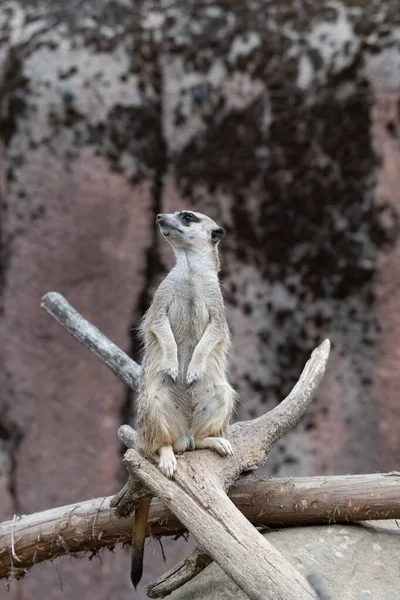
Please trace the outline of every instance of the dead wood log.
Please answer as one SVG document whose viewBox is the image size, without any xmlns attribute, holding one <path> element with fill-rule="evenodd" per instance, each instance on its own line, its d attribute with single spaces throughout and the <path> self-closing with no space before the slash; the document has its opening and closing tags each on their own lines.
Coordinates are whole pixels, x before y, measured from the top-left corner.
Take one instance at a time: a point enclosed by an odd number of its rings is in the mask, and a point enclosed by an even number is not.
<svg viewBox="0 0 400 600">
<path fill-rule="evenodd" d="M 239 480 L 232 487 L 229 493 L 230 499 L 249 521 L 256 526 L 273 528 L 287 526 L 344 523 L 371 520 L 400 518 L 399 488 L 400 474 L 372 474 L 364 475 L 268 479 L 251 476 Z M 118 518 L 110 506 L 111 496 L 55 508 L 30 515 L 24 515 L 0 524 L 0 577 L 11 578 L 21 578 L 35 564 L 61 556 L 85 552 L 93 553 L 100 549 L 131 541 L 133 517 Z M 180 521 L 158 499 L 153 499 L 150 512 L 148 536 L 175 536 L 187 531 Z M 175 578 L 184 578 L 183 570 L 192 575 L 193 571 L 204 568 L 204 558 L 197 553 L 188 570 L 186 561 L 174 567 Z M 164 575 L 157 582 L 153 582 L 150 594 L 163 592 L 165 579 L 169 579 L 169 586 L 175 580 Z M 206 556 L 208 565 L 211 559 Z"/>
<path fill-rule="evenodd" d="M 231 503 L 225 492 L 243 472 L 253 471 L 265 461 L 273 444 L 300 419 L 311 400 L 322 378 L 329 353 L 329 342 L 325 341 L 313 353 L 298 382 L 289 395 L 279 406 L 266 415 L 250 421 L 233 425 L 229 435 L 234 451 L 234 457 L 227 459 L 222 459 L 209 451 L 188 453 L 179 459 L 177 471 L 173 482 L 166 481 L 155 467 L 142 457 L 133 449 L 128 450 L 124 459 L 132 481 L 139 481 L 168 506 L 191 532 L 199 543 L 199 548 L 184 561 L 184 569 L 171 570 L 171 578 L 164 579 L 162 592 L 151 583 L 147 590 L 149 597 L 162 597 L 199 572 L 199 565 L 207 565 L 206 553 L 213 558 L 249 597 L 256 599 L 274 598 L 284 600 L 295 597 L 301 599 L 315 597 L 308 583 L 269 542 L 259 534 Z M 125 514 L 135 505 L 131 487 L 128 483 L 128 492 L 113 501 L 119 515 Z"/>
<path fill-rule="evenodd" d="M 253 471 L 265 462 L 275 441 L 281 437 L 297 423 L 312 400 L 323 377 L 331 345 L 326 339 L 312 354 L 292 392 L 271 412 L 254 420 L 233 425 L 229 435 L 234 451 L 233 458 L 222 458 L 208 451 L 186 453 L 178 462 L 178 468 L 173 481 L 167 480 L 154 465 L 144 458 L 134 449 L 128 449 L 124 459 L 130 478 L 122 493 L 117 494 L 113 505 L 120 516 L 132 510 L 143 498 L 143 485 L 149 496 L 157 496 L 193 534 L 199 544 L 201 552 L 207 552 L 252 600 L 264 600 L 271 598 L 285 600 L 295 598 L 299 600 L 315 598 L 315 594 L 307 581 L 245 518 L 229 499 L 226 492 L 243 472 Z M 96 329 L 85 321 L 85 334 L 80 336 L 80 315 L 73 310 L 60 295 L 52 293 L 43 298 L 42 306 L 51 313 L 51 306 L 56 306 L 57 320 L 86 345 L 100 358 L 119 376 L 120 370 L 109 345 L 98 349 L 90 328 Z M 137 365 L 125 357 L 123 367 L 135 372 L 132 383 L 134 387 L 138 372 Z"/>
</svg>

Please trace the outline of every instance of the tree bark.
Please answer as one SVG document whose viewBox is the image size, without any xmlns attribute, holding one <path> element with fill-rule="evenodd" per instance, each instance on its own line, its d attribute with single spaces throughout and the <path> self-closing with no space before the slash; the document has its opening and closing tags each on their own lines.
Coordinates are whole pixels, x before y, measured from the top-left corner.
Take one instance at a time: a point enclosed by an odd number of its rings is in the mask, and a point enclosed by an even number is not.
<svg viewBox="0 0 400 600">
<path fill-rule="evenodd" d="M 199 551 L 208 553 L 252 600 L 264 600 L 269 597 L 278 600 L 288 600 L 294 597 L 300 600 L 315 598 L 315 594 L 306 579 L 263 537 L 256 530 L 235 507 L 226 494 L 234 482 L 245 472 L 253 471 L 265 462 L 274 442 L 298 422 L 311 402 L 324 374 L 330 350 L 329 340 L 325 340 L 312 354 L 293 390 L 280 405 L 269 413 L 252 421 L 234 424 L 231 428 L 229 437 L 234 451 L 234 457 L 222 458 L 209 451 L 187 453 L 180 458 L 173 481 L 167 480 L 156 467 L 132 448 L 127 451 L 124 460 L 129 473 L 129 481 L 111 503 L 119 516 L 128 516 L 143 499 L 143 485 L 149 496 L 157 496 L 179 519 L 192 533 L 200 545 Z M 131 386 L 135 386 L 139 367 L 127 357 L 118 365 L 119 348 L 111 346 L 103 335 L 97 344 L 98 330 L 85 320 L 83 336 L 80 332 L 79 314 L 58 294 L 50 293 L 43 300 L 42 306 L 57 305 L 56 317 L 58 322 L 65 327 L 110 367 L 114 373 L 127 382 L 125 371 L 133 373 Z M 71 313 L 74 321 L 78 323 L 77 331 L 70 327 Z"/>
<path fill-rule="evenodd" d="M 251 599 L 257 600 L 269 598 L 285 600 L 295 597 L 299 600 L 316 597 L 306 579 L 290 566 L 287 560 L 268 543 L 243 517 L 226 496 L 226 492 L 242 473 L 252 471 L 265 462 L 270 452 L 272 444 L 298 422 L 312 399 L 322 379 L 329 354 L 330 345 L 327 339 L 313 352 L 296 385 L 282 404 L 267 414 L 254 420 L 233 425 L 230 430 L 230 439 L 234 452 L 234 457 L 222 459 L 209 451 L 188 453 L 180 458 L 173 482 L 165 482 L 157 469 L 133 449 L 128 450 L 124 459 L 131 479 L 122 495 L 118 494 L 112 504 L 119 515 L 125 516 L 140 503 L 135 501 L 135 489 L 140 482 L 165 503 L 191 532 L 200 545 L 199 551 L 208 553 Z M 198 519 L 206 523 L 207 537 Z M 189 578 L 186 571 L 182 583 Z"/>
<path fill-rule="evenodd" d="M 103 362 L 131 389 L 135 389 L 140 372 L 140 366 L 73 308 L 62 295 L 56 292 L 50 292 L 42 298 L 41 307 L 51 316 L 78 341 L 85 346 L 99 358 Z"/>
<path fill-rule="evenodd" d="M 128 449 L 124 460 L 131 474 L 134 473 L 147 489 L 172 510 L 177 517 L 191 532 L 200 546 L 204 549 L 252 600 L 265 600 L 266 596 L 276 600 L 303 599 L 311 599 L 315 597 L 307 581 L 299 575 L 287 559 L 270 544 L 249 522 L 236 508 L 225 493 L 217 472 L 208 469 L 205 460 L 201 470 L 182 460 L 183 464 L 178 466 L 174 481 L 166 479 L 157 468 L 133 449 Z"/>
<path fill-rule="evenodd" d="M 391 519 L 400 518 L 400 506 L 398 499 L 400 475 L 371 474 L 363 475 L 324 477 L 268 479 L 251 476 L 239 481 L 231 488 L 229 496 L 233 503 L 254 526 L 267 527 L 344 523 L 366 520 Z M 0 577 L 21 576 L 35 564 L 59 556 L 87 551 L 94 552 L 101 548 L 112 547 L 117 544 L 131 541 L 133 517 L 118 518 L 110 506 L 111 496 L 56 508 L 30 515 L 24 515 L 0 525 Z M 148 535 L 158 536 L 177 535 L 187 530 L 175 515 L 158 500 L 154 499 L 150 510 Z M 183 561 L 173 569 L 183 577 L 182 570 L 188 566 Z M 202 560 L 195 560 L 196 565 L 204 568 Z M 165 575 L 158 581 L 165 581 Z"/>
</svg>

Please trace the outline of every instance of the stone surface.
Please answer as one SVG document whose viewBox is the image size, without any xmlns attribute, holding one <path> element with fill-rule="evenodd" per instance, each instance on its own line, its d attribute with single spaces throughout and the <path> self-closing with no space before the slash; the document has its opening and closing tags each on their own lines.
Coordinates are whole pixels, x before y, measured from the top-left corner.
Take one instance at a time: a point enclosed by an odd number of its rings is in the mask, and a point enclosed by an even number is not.
<svg viewBox="0 0 400 600">
<path fill-rule="evenodd" d="M 242 398 L 237 418 L 250 418 L 272 408 L 291 388 L 313 348 L 326 336 L 334 343 L 328 371 L 313 406 L 297 429 L 278 443 L 263 471 L 277 475 L 327 474 L 396 469 L 400 449 L 398 340 L 400 335 L 399 208 L 399 15 L 397 2 L 300 2 L 202 3 L 159 3 L 110 0 L 79 4 L 75 0 L 9 1 L 0 3 L 0 362 L 0 519 L 115 491 L 124 479 L 116 433 L 118 424 L 132 420 L 135 399 L 104 367 L 39 310 L 40 297 L 49 290 L 57 290 L 136 360 L 141 358 L 135 326 L 146 309 L 156 284 L 174 261 L 169 247 L 160 237 L 155 224 L 155 214 L 190 207 L 209 213 L 228 230 L 222 248 L 222 278 L 233 342 L 232 379 Z M 101 563 L 65 559 L 35 568 L 25 580 L 11 585 L 10 599 L 27 600 L 52 592 L 52 598 L 131 598 L 127 548 L 103 554 Z M 147 549 L 145 581 L 162 571 L 162 549 L 153 540 Z M 193 544 L 164 542 L 169 567 Z"/>
<path fill-rule="evenodd" d="M 327 527 L 319 526 L 288 529 L 266 534 L 267 539 L 277 548 L 307 577 L 321 593 L 322 600 L 360 600 L 367 598 L 378 600 L 386 600 L 398 597 L 398 580 L 400 537 L 400 531 L 396 521 L 381 522 L 377 521 L 344 527 L 338 525 Z M 214 562 L 193 580 L 169 596 L 173 600 L 243 600 L 248 599 Z"/>
</svg>

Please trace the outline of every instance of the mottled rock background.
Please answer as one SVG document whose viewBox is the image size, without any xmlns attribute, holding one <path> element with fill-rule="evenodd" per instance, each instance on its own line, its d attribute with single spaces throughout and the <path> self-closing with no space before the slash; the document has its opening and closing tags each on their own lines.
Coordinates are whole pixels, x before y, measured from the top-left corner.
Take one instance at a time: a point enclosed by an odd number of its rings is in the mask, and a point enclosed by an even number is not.
<svg viewBox="0 0 400 600">
<path fill-rule="evenodd" d="M 234 345 L 232 378 L 243 400 L 237 416 L 245 420 L 272 408 L 292 387 L 313 347 L 328 336 L 334 344 L 328 372 L 311 410 L 296 429 L 279 443 L 264 470 L 273 475 L 333 474 L 397 469 L 399 464 L 400 324 L 400 148 L 399 144 L 400 2 L 278 0 L 133 2 L 129 0 L 0 1 L 0 384 L 0 519 L 115 492 L 124 480 L 116 427 L 132 419 L 134 399 L 113 375 L 39 309 L 41 295 L 56 289 L 117 344 L 139 360 L 135 329 L 156 285 L 174 259 L 155 227 L 155 214 L 189 207 L 208 213 L 226 228 L 229 234 L 222 246 L 223 284 Z M 129 549 L 118 548 L 91 562 L 66 558 L 35 567 L 23 581 L 11 584 L 9 600 L 44 598 L 74 600 L 133 598 L 128 567 Z M 152 540 L 147 549 L 145 580 L 164 569 L 159 544 Z M 168 566 L 190 547 L 183 540 L 164 543 Z"/>
</svg>

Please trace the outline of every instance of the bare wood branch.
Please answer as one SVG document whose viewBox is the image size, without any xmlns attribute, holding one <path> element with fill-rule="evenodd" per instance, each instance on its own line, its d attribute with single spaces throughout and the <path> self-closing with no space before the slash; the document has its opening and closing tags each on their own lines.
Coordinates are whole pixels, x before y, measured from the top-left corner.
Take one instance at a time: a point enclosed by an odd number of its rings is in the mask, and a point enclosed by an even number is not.
<svg viewBox="0 0 400 600">
<path fill-rule="evenodd" d="M 149 598 L 163 598 L 171 593 L 192 579 L 209 565 L 212 561 L 208 554 L 197 548 L 169 571 L 153 582 L 146 586 L 146 593 Z"/>
<path fill-rule="evenodd" d="M 289 561 L 262 536 L 236 508 L 223 491 L 219 481 L 212 471 L 196 469 L 194 474 L 187 460 L 182 462 L 175 475 L 176 482 L 166 479 L 157 468 L 132 448 L 126 452 L 124 460 L 130 473 L 136 475 L 148 490 L 159 498 L 179 519 L 191 532 L 196 540 L 219 565 L 252 600 L 264 600 L 268 597 L 277 600 L 288 600 L 294 598 L 301 600 L 315 599 L 315 595 L 306 579 L 295 570 Z"/>
<path fill-rule="evenodd" d="M 137 434 L 133 428 L 128 425 L 121 425 L 118 430 L 118 437 L 123 444 L 128 448 L 135 448 L 136 444 L 136 440 Z"/>
<path fill-rule="evenodd" d="M 195 537 L 202 551 L 207 552 L 252 600 L 270 598 L 285 600 L 295 597 L 301 600 L 316 597 L 305 578 L 292 567 L 287 560 L 258 533 L 228 499 L 225 493 L 243 472 L 253 470 L 265 462 L 274 441 L 299 420 L 312 399 L 324 373 L 330 349 L 329 341 L 327 340 L 315 350 L 305 367 L 298 383 L 285 401 L 284 410 L 273 414 L 272 418 L 267 414 L 255 420 L 234 425 L 231 429 L 230 438 L 234 451 L 234 457 L 222 459 L 208 452 L 188 453 L 180 459 L 173 483 L 165 480 L 157 469 L 133 449 L 128 450 L 124 459 L 130 475 L 138 478 L 148 490 L 162 500 L 176 515 Z M 121 499 L 117 511 L 123 509 L 125 501 Z M 288 408 L 293 405 L 293 416 Z M 167 577 L 165 584 L 170 585 Z"/>
<path fill-rule="evenodd" d="M 228 497 L 253 525 L 273 527 L 333 523 L 348 523 L 358 521 L 400 518 L 400 505 L 398 499 L 400 475 L 373 474 L 369 475 L 273 479 L 249 477 L 238 481 L 231 489 Z M 22 575 L 35 564 L 59 556 L 113 546 L 118 543 L 131 541 L 133 518 L 118 518 L 110 506 L 112 497 L 107 497 L 61 507 L 34 514 L 21 516 L 0 525 L 0 577 L 10 577 L 14 568 L 19 568 Z M 175 535 L 187 531 L 178 518 L 157 499 L 152 502 L 149 519 L 149 531 L 153 535 Z M 175 582 L 180 574 L 184 573 L 186 582 L 189 572 L 194 576 L 201 561 L 190 556 L 171 570 L 176 573 Z M 167 589 L 166 584 L 169 574 L 165 574 L 159 581 L 160 589 Z M 11 542 L 14 537 L 14 551 L 20 562 L 12 559 Z M 153 582 L 155 592 L 157 582 Z"/>
<path fill-rule="evenodd" d="M 256 469 L 265 462 L 270 452 L 272 445 L 299 422 L 308 407 L 311 403 L 318 388 L 323 378 L 330 351 L 330 340 L 326 340 L 313 351 L 300 376 L 298 381 L 288 396 L 274 409 L 258 418 L 248 421 L 240 422 L 232 425 L 230 439 L 234 448 L 236 468 L 232 468 L 232 460 L 225 461 L 226 471 L 223 475 L 227 482 L 234 481 L 241 472 Z"/>
<path fill-rule="evenodd" d="M 290 393 L 278 406 L 260 419 L 262 423 L 263 418 L 268 421 L 268 426 L 271 443 L 279 439 L 299 422 L 314 396 L 323 378 L 327 361 L 330 353 L 330 342 L 327 338 L 321 345 L 314 350 L 301 375 L 298 381 Z"/>
<path fill-rule="evenodd" d="M 210 451 L 202 452 L 201 457 L 207 456 L 207 468 L 210 472 L 218 474 L 225 489 L 229 488 L 243 472 L 254 471 L 266 461 L 278 430 L 283 427 L 282 422 L 282 414 L 290 413 L 290 402 L 294 407 L 294 416 L 290 417 L 293 426 L 299 421 L 310 403 L 323 376 L 329 355 L 330 347 L 329 340 L 325 340 L 319 347 L 314 350 L 301 375 L 298 382 L 286 399 L 281 403 L 285 405 L 283 412 L 278 410 L 280 405 L 275 409 L 256 419 L 234 424 L 230 429 L 230 438 L 234 451 L 234 457 L 222 460 Z M 128 516 L 132 508 L 132 494 L 127 493 L 126 501 L 121 493 L 115 504 L 118 516 Z M 128 424 L 119 428 L 118 434 L 120 439 L 128 448 L 133 447 L 136 433 Z M 196 462 L 192 466 L 193 470 L 205 468 L 203 464 L 197 463 L 199 452 L 184 455 L 186 460 Z"/>
<path fill-rule="evenodd" d="M 105 336 L 93 325 L 79 314 L 67 301 L 62 295 L 56 292 L 49 292 L 42 298 L 41 307 L 50 315 L 77 340 L 92 352 L 113 371 L 116 376 L 132 389 L 136 388 L 137 382 L 140 372 L 140 366 Z"/>
<path fill-rule="evenodd" d="M 117 515 L 125 515 L 137 505 L 138 485 L 139 479 L 151 494 L 161 499 L 194 535 L 198 542 L 252 600 L 265 600 L 267 591 L 269 597 L 279 600 L 288 600 L 293 597 L 306 600 L 315 597 L 310 585 L 300 573 L 254 529 L 229 500 L 225 493 L 243 472 L 256 468 L 266 460 L 273 443 L 299 420 L 309 404 L 323 376 L 329 353 L 329 341 L 325 341 L 312 355 L 304 370 L 299 382 L 283 404 L 283 408 L 251 422 L 240 423 L 232 427 L 231 440 L 235 457 L 222 459 L 207 451 L 191 453 L 181 459 L 174 481 L 167 481 L 156 468 L 133 449 L 126 451 L 125 460 L 131 479 L 120 494 L 113 501 Z M 96 336 L 87 336 L 87 326 L 92 327 L 74 310 L 75 328 L 65 316 L 66 309 L 72 309 L 60 295 L 52 294 L 49 299 L 58 306 L 54 312 L 55 318 L 85 344 L 120 377 L 127 364 L 116 364 L 114 351 L 110 352 L 98 352 Z M 98 332 L 104 345 L 105 338 Z"/>
<path fill-rule="evenodd" d="M 148 492 L 138 480 L 136 476 L 130 475 L 128 480 L 123 489 L 112 498 L 110 505 L 115 511 L 116 516 L 124 518 L 133 514 L 139 504 L 145 499 L 153 497 L 153 494 Z"/>
<path fill-rule="evenodd" d="M 145 499 L 154 497 L 149 493 L 144 491 L 140 483 L 138 483 L 136 478 L 129 476 L 128 480 L 120 491 L 111 498 L 110 507 L 115 510 L 117 516 L 123 518 L 128 517 L 133 514 L 140 501 L 139 498 Z"/>
</svg>

